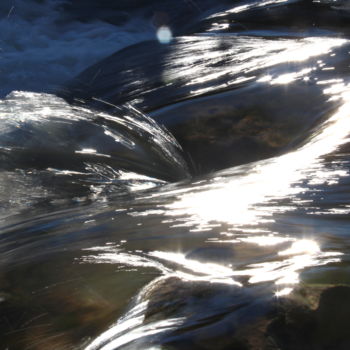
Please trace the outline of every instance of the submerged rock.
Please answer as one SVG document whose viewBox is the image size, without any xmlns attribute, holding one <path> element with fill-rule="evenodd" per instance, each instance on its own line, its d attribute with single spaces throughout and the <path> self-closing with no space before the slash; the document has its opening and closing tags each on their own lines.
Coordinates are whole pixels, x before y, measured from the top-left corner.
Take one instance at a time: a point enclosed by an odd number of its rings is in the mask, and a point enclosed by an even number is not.
<svg viewBox="0 0 350 350">
<path fill-rule="evenodd" d="M 145 324 L 168 319 L 183 318 L 182 324 L 173 331 L 167 332 L 160 341 L 165 348 L 174 349 L 186 349 L 259 350 L 304 350 L 348 349 L 350 344 L 350 336 L 347 331 L 347 319 L 349 312 L 350 288 L 346 286 L 311 286 L 299 287 L 289 296 L 277 298 L 273 297 L 267 297 L 257 288 L 248 289 L 235 286 L 209 284 L 206 282 L 184 281 L 176 277 L 168 277 L 152 284 L 150 288 L 143 296 L 144 300 L 149 300 L 144 320 Z"/>
<path fill-rule="evenodd" d="M 245 336 L 251 332 L 252 338 L 256 327 L 255 320 L 259 319 L 259 327 L 261 323 L 260 318 L 269 311 L 270 307 L 263 296 L 258 297 L 250 292 L 237 286 L 196 281 L 184 281 L 177 277 L 169 277 L 152 284 L 150 289 L 143 296 L 144 300 L 149 300 L 144 322 L 151 324 L 159 320 L 178 319 L 182 320 L 181 324 L 177 326 L 175 330 L 170 330 L 161 338 L 160 343 L 165 349 L 193 349 L 198 350 L 202 349 L 235 350 L 246 350 L 251 349 L 249 339 Z"/>
<path fill-rule="evenodd" d="M 267 333 L 273 338 L 276 345 L 275 349 L 288 350 L 298 349 L 313 350 L 318 350 L 335 349 L 344 350 L 350 348 L 350 336 L 347 329 L 348 317 L 350 310 L 350 287 L 346 286 L 333 286 L 323 287 L 321 286 L 317 288 L 299 288 L 298 293 L 313 299 L 317 299 L 317 307 L 312 307 L 315 301 L 310 304 L 300 304 L 294 299 L 287 299 L 282 302 L 278 309 L 277 315 L 270 324 Z"/>
<path fill-rule="evenodd" d="M 100 101 L 103 100 L 115 105 L 130 102 L 151 115 L 157 122 L 166 126 L 180 143 L 196 175 L 273 156 L 288 149 L 306 139 L 312 127 L 324 120 L 338 106 L 338 102 L 329 99 L 325 92 L 335 79 L 349 73 L 348 41 L 338 39 L 274 39 L 232 36 L 192 36 L 176 38 L 170 45 L 163 45 L 156 42 L 144 42 L 122 50 L 86 70 L 68 85 L 66 90 L 60 92 L 68 101 L 80 104 L 81 100 L 94 107 L 108 110 L 111 106 Z"/>
</svg>

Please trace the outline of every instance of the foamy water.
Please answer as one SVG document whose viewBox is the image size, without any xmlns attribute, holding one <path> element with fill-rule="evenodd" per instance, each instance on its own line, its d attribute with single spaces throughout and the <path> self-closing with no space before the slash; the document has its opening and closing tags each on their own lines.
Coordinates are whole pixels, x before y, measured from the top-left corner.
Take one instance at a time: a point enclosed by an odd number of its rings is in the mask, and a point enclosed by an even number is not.
<svg viewBox="0 0 350 350">
<path fill-rule="evenodd" d="M 1 78 L 0 97 L 4 96 L 11 91 L 15 90 L 40 91 L 53 91 L 59 85 L 72 78 L 79 72 L 100 59 L 126 46 L 155 37 L 155 30 L 148 21 L 134 18 L 120 27 L 104 22 L 96 21 L 82 23 L 78 21 L 65 20 L 66 15 L 60 7 L 65 0 L 50 0 L 40 3 L 29 0 L 6 0 L 0 2 L 0 70 Z"/>
</svg>

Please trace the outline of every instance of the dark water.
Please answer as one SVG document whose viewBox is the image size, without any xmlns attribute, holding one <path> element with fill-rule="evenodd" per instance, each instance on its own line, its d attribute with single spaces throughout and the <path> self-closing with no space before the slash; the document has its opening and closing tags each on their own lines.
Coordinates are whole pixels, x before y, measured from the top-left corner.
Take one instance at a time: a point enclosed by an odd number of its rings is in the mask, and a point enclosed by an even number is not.
<svg viewBox="0 0 350 350">
<path fill-rule="evenodd" d="M 87 349 L 224 349 L 348 349 L 350 345 L 347 324 L 350 311 L 349 264 L 349 225 L 350 46 L 348 27 L 349 12 L 346 2 L 277 1 L 216 3 L 191 1 L 179 4 L 137 1 L 113 6 L 109 1 L 69 3 L 50 2 L 51 14 L 64 29 L 70 23 L 81 34 L 86 25 L 105 28 L 106 24 L 123 31 L 131 20 L 152 24 L 150 34 L 162 41 L 147 41 L 124 48 L 90 67 L 83 66 L 78 76 L 72 76 L 53 93 L 49 94 L 47 84 L 10 93 L 0 101 L 0 222 L 0 349 Z M 34 1 L 37 11 L 49 3 Z M 159 36 L 160 26 L 166 35 L 171 31 L 173 38 Z M 22 90 L 14 81 L 8 90 Z"/>
</svg>

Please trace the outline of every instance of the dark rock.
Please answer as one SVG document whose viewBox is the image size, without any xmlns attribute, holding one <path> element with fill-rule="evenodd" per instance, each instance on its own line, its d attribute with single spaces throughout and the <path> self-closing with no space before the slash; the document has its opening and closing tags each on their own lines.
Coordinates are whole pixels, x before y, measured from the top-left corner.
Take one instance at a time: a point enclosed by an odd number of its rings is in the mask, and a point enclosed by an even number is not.
<svg viewBox="0 0 350 350">
<path fill-rule="evenodd" d="M 326 289 L 321 295 L 318 309 L 316 311 L 317 324 L 318 326 L 315 336 L 315 340 L 321 343 L 325 349 L 350 349 L 349 319 L 350 311 L 350 287 L 346 286 L 338 286 L 332 288 Z"/>
<path fill-rule="evenodd" d="M 332 104 L 322 102 L 322 92 L 318 90 L 299 82 L 290 84 L 287 90 L 280 86 L 270 86 L 263 84 L 256 84 L 227 92 L 195 99 L 157 110 L 149 115 L 168 128 L 179 142 L 188 157 L 188 162 L 195 166 L 194 172 L 201 173 L 243 164 L 274 156 L 299 144 L 306 138 L 312 128 L 322 121 L 329 115 Z M 308 96 L 307 101 L 314 101 L 308 104 L 304 97 Z"/>
<path fill-rule="evenodd" d="M 267 328 L 266 335 L 271 340 L 273 339 L 272 343 L 276 345 L 276 349 L 287 350 L 298 349 L 302 350 L 313 349 L 313 333 L 316 327 L 316 322 L 314 314 L 307 305 L 297 303 L 296 301 L 286 298 L 281 300 L 280 300 L 276 309 L 276 315 L 272 320 Z"/>
<path fill-rule="evenodd" d="M 161 342 L 166 349 L 193 349 L 244 350 L 252 349 L 248 334 L 253 337 L 259 333 L 258 328 L 265 326 L 260 317 L 265 314 L 269 307 L 262 299 L 255 300 L 249 292 L 239 287 L 221 284 L 211 284 L 207 282 L 189 281 L 184 281 L 176 277 L 169 277 L 154 283 L 144 296 L 144 300 L 149 300 L 145 318 L 145 324 L 159 320 L 177 317 L 185 317 L 184 322 L 173 331 L 165 335 Z M 251 342 L 259 343 L 257 339 Z"/>
<path fill-rule="evenodd" d="M 296 294 L 299 294 L 299 300 L 294 298 L 284 298 L 278 307 L 276 316 L 268 327 L 267 334 L 274 339 L 275 344 L 278 344 L 278 349 L 285 350 L 292 350 L 296 349 L 305 350 L 324 350 L 333 349 L 342 350 L 349 349 L 350 345 L 350 335 L 348 331 L 348 318 L 350 311 L 350 287 L 344 286 L 321 287 L 317 288 L 310 287 L 300 288 Z M 306 303 L 300 303 L 300 295 L 307 296 L 308 302 L 305 298 Z M 318 300 L 318 307 L 314 309 L 315 300 Z"/>
<path fill-rule="evenodd" d="M 230 286 L 210 284 L 203 282 L 186 282 L 176 277 L 170 277 L 154 283 L 144 296 L 149 302 L 144 323 L 175 317 L 185 317 L 185 321 L 174 331 L 164 337 L 162 343 L 172 349 L 192 349 L 277 350 L 309 350 L 348 349 L 350 344 L 350 338 L 347 319 L 350 311 L 350 288 L 343 286 L 311 286 L 299 287 L 289 296 L 281 298 L 267 298 L 259 293 L 255 295 L 245 288 Z"/>
</svg>

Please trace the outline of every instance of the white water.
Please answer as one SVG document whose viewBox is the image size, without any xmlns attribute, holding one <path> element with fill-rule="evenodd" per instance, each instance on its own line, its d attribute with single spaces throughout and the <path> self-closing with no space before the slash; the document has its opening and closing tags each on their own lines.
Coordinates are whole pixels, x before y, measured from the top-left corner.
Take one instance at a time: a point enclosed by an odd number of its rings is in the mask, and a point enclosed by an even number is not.
<svg viewBox="0 0 350 350">
<path fill-rule="evenodd" d="M 69 20 L 65 22 L 65 14 L 58 7 L 65 0 L 48 0 L 42 3 L 38 3 L 31 0 L 0 0 L 0 75 L 1 81 L 0 98 L 14 90 L 41 91 L 53 91 L 59 85 L 72 78 L 78 73 L 100 59 L 126 46 L 155 37 L 153 26 L 145 20 L 133 19 L 122 26 L 118 27 L 108 23 L 99 21 L 85 23 Z"/>
</svg>

